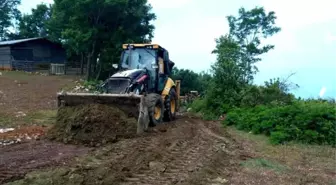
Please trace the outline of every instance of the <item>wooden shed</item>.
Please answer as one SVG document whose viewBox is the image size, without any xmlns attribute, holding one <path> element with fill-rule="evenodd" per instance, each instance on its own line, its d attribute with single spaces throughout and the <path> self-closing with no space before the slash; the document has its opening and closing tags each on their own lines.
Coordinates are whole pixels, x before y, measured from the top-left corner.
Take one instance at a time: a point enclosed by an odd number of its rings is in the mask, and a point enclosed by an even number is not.
<svg viewBox="0 0 336 185">
<path fill-rule="evenodd" d="M 21 70 L 28 70 L 28 71 L 36 69 L 42 66 L 49 67 L 50 63 L 64 64 L 66 60 L 66 52 L 62 45 L 57 43 L 52 42 L 45 38 L 28 38 L 30 39 L 25 39 L 9 41 L 0 41 L 0 69 L 7 70 L 14 70 L 12 69 Z"/>
</svg>

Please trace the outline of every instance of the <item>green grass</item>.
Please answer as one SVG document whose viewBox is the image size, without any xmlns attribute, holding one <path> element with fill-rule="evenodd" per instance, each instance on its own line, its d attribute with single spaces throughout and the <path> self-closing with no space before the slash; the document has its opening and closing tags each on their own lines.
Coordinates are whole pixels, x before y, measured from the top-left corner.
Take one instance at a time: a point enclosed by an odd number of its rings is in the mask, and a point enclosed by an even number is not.
<svg viewBox="0 0 336 185">
<path fill-rule="evenodd" d="M 39 110 L 41 111 L 34 112 L 30 114 L 28 114 L 25 118 L 24 116 L 24 121 L 31 124 L 44 125 L 46 125 L 53 124 L 56 118 L 57 112 L 56 110 Z"/>
<path fill-rule="evenodd" d="M 13 117 L 11 116 L 6 115 L 4 114 L 0 114 L 0 128 L 3 127 L 9 127 L 13 126 L 13 125 L 15 122 Z"/>
<path fill-rule="evenodd" d="M 251 155 L 250 159 L 240 161 L 241 169 L 234 178 L 247 184 L 275 184 L 297 184 L 332 184 L 331 182 L 335 181 L 335 175 L 334 177 L 336 161 L 336 149 L 330 146 L 314 145 L 301 144 L 293 142 L 290 142 L 286 144 L 278 145 L 274 145 L 269 142 L 267 136 L 261 135 L 257 135 L 243 131 L 237 130 L 236 127 L 226 127 L 227 132 L 232 138 L 240 143 L 243 151 Z"/>
<path fill-rule="evenodd" d="M 0 127 L 15 127 L 19 126 L 38 125 L 48 125 L 53 124 L 56 119 L 57 110 L 38 110 L 38 111 L 29 113 L 25 116 L 20 117 L 16 117 L 12 115 L 0 115 Z"/>
<path fill-rule="evenodd" d="M 285 166 L 280 164 L 280 163 L 261 158 L 255 158 L 257 159 L 252 159 L 242 162 L 241 165 L 247 168 L 259 169 L 261 168 L 266 169 L 270 169 L 276 172 L 283 172 L 288 170 L 288 167 Z"/>
</svg>

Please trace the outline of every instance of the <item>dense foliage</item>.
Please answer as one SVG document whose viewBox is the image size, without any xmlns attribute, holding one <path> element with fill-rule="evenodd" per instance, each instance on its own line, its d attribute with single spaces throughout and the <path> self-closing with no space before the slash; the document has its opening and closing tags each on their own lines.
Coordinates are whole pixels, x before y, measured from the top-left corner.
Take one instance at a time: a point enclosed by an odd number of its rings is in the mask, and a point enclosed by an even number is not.
<svg viewBox="0 0 336 185">
<path fill-rule="evenodd" d="M 217 61 L 212 67 L 212 76 L 205 97 L 194 101 L 191 106 L 193 111 L 202 113 L 205 119 L 217 119 L 224 115 L 223 125 L 233 125 L 240 129 L 257 134 L 264 134 L 270 137 L 271 143 L 278 144 L 293 141 L 312 144 L 324 144 L 335 145 L 336 119 L 335 102 L 320 100 L 305 100 L 297 99 L 290 91 L 300 86 L 296 84 L 289 82 L 290 75 L 286 78 L 275 78 L 265 82 L 265 84 L 259 86 L 253 84 L 254 75 L 259 71 L 255 65 L 260 60 L 260 55 L 266 53 L 275 47 L 274 45 L 268 45 L 262 46 L 261 38 L 265 39 L 282 30 L 275 25 L 276 16 L 274 12 L 266 13 L 264 9 L 258 7 L 248 11 L 243 8 L 240 9 L 237 17 L 231 16 L 227 16 L 230 29 L 229 33 L 221 37 L 216 40 L 216 47 L 213 53 L 217 54 Z"/>
<path fill-rule="evenodd" d="M 322 101 L 296 101 L 288 105 L 262 105 L 251 108 L 237 108 L 232 110 L 228 113 L 225 121 L 224 122 L 225 125 L 236 125 L 238 129 L 244 130 L 256 134 L 264 134 L 270 137 L 272 143 L 277 144 L 291 141 L 295 141 L 312 144 L 329 144 L 335 146 L 336 142 L 336 128 L 335 130 L 336 115 L 335 104 L 333 103 Z"/>
<path fill-rule="evenodd" d="M 191 71 L 193 70 L 185 69 L 179 69 L 175 67 L 174 66 L 172 73 L 172 78 L 174 81 L 177 80 L 181 80 L 181 87 L 182 87 L 181 91 L 181 95 L 185 95 L 185 94 L 190 92 L 191 91 L 197 91 L 202 95 L 204 94 L 212 77 L 211 76 L 210 74 L 204 72 L 198 73 Z"/>
<path fill-rule="evenodd" d="M 274 48 L 274 45 L 261 45 L 261 38 L 267 39 L 266 38 L 280 31 L 280 28 L 275 25 L 275 21 L 276 17 L 274 12 L 265 13 L 263 8 L 256 7 L 254 9 L 247 11 L 243 8 L 239 9 L 239 13 L 238 17 L 230 16 L 227 17 L 230 29 L 229 33 L 216 40 L 216 47 L 213 53 L 217 55 L 217 62 L 212 66 L 213 78 L 207 98 L 206 103 L 211 112 L 218 114 L 227 112 L 232 107 L 239 106 L 246 95 L 246 89 L 249 89 L 253 81 L 254 75 L 258 70 L 255 64 L 261 60 L 260 56 Z"/>
</svg>

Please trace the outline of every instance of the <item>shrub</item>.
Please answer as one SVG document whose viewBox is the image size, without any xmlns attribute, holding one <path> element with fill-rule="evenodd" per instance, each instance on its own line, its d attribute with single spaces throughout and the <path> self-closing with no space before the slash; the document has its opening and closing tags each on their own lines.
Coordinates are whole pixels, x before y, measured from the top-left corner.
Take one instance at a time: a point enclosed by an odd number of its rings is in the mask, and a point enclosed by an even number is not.
<svg viewBox="0 0 336 185">
<path fill-rule="evenodd" d="M 243 91 L 242 91 L 240 107 L 254 107 L 258 105 L 271 105 L 269 104 L 283 105 L 292 104 L 295 99 L 294 95 L 286 92 L 284 91 L 279 87 L 275 85 L 269 86 L 260 86 L 252 85 L 248 87 Z"/>
<path fill-rule="evenodd" d="M 291 141 L 313 144 L 327 144 L 335 146 L 336 128 L 336 115 L 335 104 L 325 101 L 315 101 L 297 101 L 292 104 L 279 106 L 265 105 L 256 106 L 255 108 L 238 108 L 231 111 L 227 114 L 227 118 L 224 122 L 225 125 L 235 125 L 239 130 L 251 131 L 255 134 L 264 134 L 270 137 L 270 141 L 275 144 L 278 144 Z"/>
<path fill-rule="evenodd" d="M 202 113 L 202 118 L 205 120 L 217 120 L 218 118 L 219 117 L 217 112 L 213 112 L 211 109 L 207 108 L 207 99 L 201 98 L 197 98 L 199 99 L 196 99 L 191 103 L 189 107 L 191 108 L 192 112 L 197 113 Z"/>
<path fill-rule="evenodd" d="M 102 88 L 101 90 L 100 85 L 104 82 L 100 80 L 92 80 L 90 81 L 84 81 L 83 86 L 90 91 L 97 91 L 102 92 Z"/>
<path fill-rule="evenodd" d="M 203 99 L 197 98 L 199 99 L 196 99 L 191 103 L 190 108 L 193 110 L 191 111 L 198 113 L 196 112 L 200 112 L 204 110 L 205 110 L 206 105 L 205 103 L 205 99 Z"/>
</svg>

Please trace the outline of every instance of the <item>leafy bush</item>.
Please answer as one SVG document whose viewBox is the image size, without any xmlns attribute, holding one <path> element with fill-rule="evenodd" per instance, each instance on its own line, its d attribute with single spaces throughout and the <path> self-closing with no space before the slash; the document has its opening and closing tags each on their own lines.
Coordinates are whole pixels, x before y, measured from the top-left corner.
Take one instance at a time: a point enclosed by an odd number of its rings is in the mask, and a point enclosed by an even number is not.
<svg viewBox="0 0 336 185">
<path fill-rule="evenodd" d="M 200 98 L 196 99 L 191 103 L 189 107 L 190 107 L 192 112 L 196 113 L 200 113 L 201 111 L 203 119 L 208 120 L 214 120 L 218 118 L 219 117 L 217 113 L 216 112 L 212 112 L 210 108 L 209 110 L 207 107 L 207 103 L 206 100 L 208 100 L 203 98 Z"/>
<path fill-rule="evenodd" d="M 264 86 L 259 86 L 253 85 L 249 86 L 241 92 L 241 99 L 240 106 L 245 107 L 253 107 L 259 105 L 271 105 L 269 104 L 278 105 L 284 105 L 291 104 L 295 99 L 294 95 L 283 90 L 280 85 L 280 81 L 276 81 L 271 85 L 267 83 L 266 81 Z M 272 84 L 272 79 L 271 82 Z"/>
<path fill-rule="evenodd" d="M 191 103 L 190 108 L 191 108 L 193 112 L 200 112 L 204 110 L 206 108 L 205 99 L 198 99 L 200 98 L 196 99 Z"/>
<path fill-rule="evenodd" d="M 314 101 L 297 101 L 290 105 L 275 106 L 269 105 L 263 105 L 252 108 L 237 108 L 229 112 L 226 119 L 223 123 L 226 125 L 234 125 L 239 129 L 247 131 L 251 131 L 255 134 L 264 134 L 270 137 L 270 141 L 275 144 L 278 144 L 291 141 L 313 144 L 329 144 L 335 146 L 336 142 L 335 140 L 336 134 L 336 116 L 335 104 L 330 102 L 313 100 Z"/>
<path fill-rule="evenodd" d="M 89 81 L 85 81 L 83 84 L 84 87 L 90 91 L 101 91 L 100 87 L 99 86 L 104 82 L 100 80 L 91 80 Z"/>
</svg>

